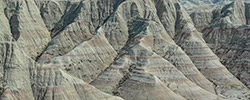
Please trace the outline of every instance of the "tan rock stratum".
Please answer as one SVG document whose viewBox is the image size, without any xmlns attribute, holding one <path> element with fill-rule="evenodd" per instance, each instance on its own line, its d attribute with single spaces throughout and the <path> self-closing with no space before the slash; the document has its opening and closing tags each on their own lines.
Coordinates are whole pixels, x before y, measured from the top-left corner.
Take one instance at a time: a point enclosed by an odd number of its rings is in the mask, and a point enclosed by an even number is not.
<svg viewBox="0 0 250 100">
<path fill-rule="evenodd" d="M 218 54 L 218 52 L 214 52 L 219 44 L 211 42 L 213 39 L 230 40 L 235 35 L 234 31 L 228 34 L 220 33 L 224 27 L 236 27 L 237 25 L 241 28 L 238 24 L 243 24 L 248 27 L 250 19 L 249 4 L 242 2 L 236 2 L 225 6 L 225 8 L 217 9 L 213 12 L 199 13 L 198 12 L 191 14 L 191 17 L 177 0 L 0 0 L 0 100 L 250 100 L 250 90 L 246 85 L 248 82 L 240 80 L 225 67 L 225 63 L 221 63 L 221 57 L 224 62 L 233 60 L 225 58 L 229 55 L 228 53 Z M 249 30 L 244 30 L 238 36 L 243 36 L 249 46 Z M 250 54 L 248 52 L 237 55 L 239 59 L 234 58 L 234 60 L 243 60 L 244 54 Z M 242 8 L 234 8 L 234 4 L 244 6 L 244 14 Z M 200 29 L 199 25 L 205 26 Z M 242 49 L 247 51 L 247 48 Z"/>
<path fill-rule="evenodd" d="M 230 4 L 220 8 L 218 8 L 212 12 L 207 12 L 205 13 L 211 17 L 209 18 L 207 17 L 203 17 L 204 13 L 203 12 L 197 13 L 192 13 L 193 16 L 197 16 L 193 19 L 196 27 L 200 26 L 204 26 L 203 27 L 199 27 L 203 34 L 203 38 L 204 38 L 211 49 L 220 57 L 223 64 L 226 65 L 230 72 L 232 73 L 247 86 L 250 87 L 250 53 L 249 49 L 250 45 L 250 2 L 243 2 L 242 0 L 238 0 Z M 207 20 L 206 26 L 204 23 L 200 23 L 203 19 Z"/>
</svg>

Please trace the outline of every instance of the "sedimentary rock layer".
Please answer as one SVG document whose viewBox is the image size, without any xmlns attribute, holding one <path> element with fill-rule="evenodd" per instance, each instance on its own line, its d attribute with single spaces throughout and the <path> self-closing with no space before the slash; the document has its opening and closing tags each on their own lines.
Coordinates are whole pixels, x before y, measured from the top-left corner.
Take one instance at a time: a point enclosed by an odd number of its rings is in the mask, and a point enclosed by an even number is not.
<svg viewBox="0 0 250 100">
<path fill-rule="evenodd" d="M 220 57 L 223 64 L 226 65 L 229 70 L 239 79 L 245 84 L 249 87 L 249 76 L 248 72 L 249 66 L 249 52 L 248 54 L 249 34 L 249 3 L 241 1 L 242 0 L 238 0 L 224 7 L 220 8 L 219 8 L 209 13 L 213 16 L 209 24 L 204 27 L 203 28 L 202 32 L 204 38 L 209 45 L 210 48 Z M 199 15 L 200 14 L 193 13 L 194 14 L 192 15 L 199 16 L 202 21 L 202 18 L 206 18 Z M 194 22 L 198 27 L 199 23 L 199 22 L 195 21 Z M 194 17 L 193 20 L 197 20 Z"/>
<path fill-rule="evenodd" d="M 5 0 L 0 2 L 0 67 L 0 95 L 1 100 L 204 100 L 243 99 L 248 100 L 249 89 L 239 81 L 236 77 L 231 74 L 209 47 L 203 38 L 202 33 L 198 32 L 188 14 L 177 0 L 74 0 L 70 1 L 64 0 Z M 228 19 L 248 23 L 248 16 L 242 16 L 238 19 L 232 16 Z M 206 25 L 210 24 L 212 17 L 208 15 Z M 197 19 L 196 23 L 201 23 L 200 19 Z M 241 15 L 235 12 L 237 16 Z"/>
</svg>

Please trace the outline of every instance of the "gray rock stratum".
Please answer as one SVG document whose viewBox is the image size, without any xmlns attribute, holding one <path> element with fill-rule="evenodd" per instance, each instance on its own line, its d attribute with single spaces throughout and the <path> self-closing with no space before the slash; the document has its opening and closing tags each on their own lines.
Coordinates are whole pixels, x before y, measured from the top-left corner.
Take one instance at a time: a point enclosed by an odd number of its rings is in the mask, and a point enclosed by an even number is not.
<svg viewBox="0 0 250 100">
<path fill-rule="evenodd" d="M 177 0 L 1 0 L 0 3 L 0 91 L 0 100 L 250 100 L 250 90 L 232 74 L 227 69 L 224 65 L 224 61 L 232 61 L 226 57 L 230 54 L 218 54 L 219 58 L 210 48 L 212 43 L 207 44 L 205 40 L 211 40 L 210 36 L 203 38 L 203 34 L 196 30 L 197 23 L 194 24 L 191 17 Z M 222 10 L 233 14 L 227 18 L 222 17 L 216 18 L 216 23 L 210 25 L 217 25 L 222 24 L 225 20 L 249 23 L 249 16 L 242 16 L 234 10 L 230 12 L 227 6 Z M 207 25 L 209 26 L 213 18 L 208 16 Z M 230 33 L 226 39 L 231 39 L 235 33 Z M 244 58 L 234 58 L 234 61 L 241 60 Z M 245 34 L 250 31 L 242 31 L 242 35 Z M 245 41 L 249 40 L 249 37 L 244 37 Z M 248 9 L 245 9 L 246 15 L 248 15 Z M 234 26 L 230 24 L 222 27 Z M 217 12 L 218 16 L 224 15 Z M 212 33 L 218 33 L 217 29 Z M 222 65 L 219 56 L 223 61 Z M 204 34 L 209 34 L 204 30 Z"/>
<path fill-rule="evenodd" d="M 238 0 L 221 8 L 216 9 L 212 12 L 205 12 L 211 17 L 204 17 L 205 15 L 206 14 L 202 12 L 196 13 L 191 14 L 193 15 L 194 24 L 195 22 L 197 28 L 200 28 L 203 34 L 204 32 L 203 36 L 206 41 L 209 45 L 212 50 L 220 57 L 223 64 L 226 65 L 229 70 L 239 79 L 246 85 L 250 88 L 250 57 L 249 53 L 250 35 L 250 22 L 249 24 L 250 16 L 250 3 L 248 2 L 244 2 L 240 0 Z M 206 20 L 207 22 L 206 24 L 202 23 L 202 21 Z"/>
<path fill-rule="evenodd" d="M 223 6 L 232 2 L 236 0 L 178 0 L 188 12 L 192 13 L 193 12 L 202 12 L 200 11 L 204 12 L 211 11 L 216 8 L 219 7 Z M 244 1 L 248 1 L 250 0 L 246 0 Z"/>
</svg>

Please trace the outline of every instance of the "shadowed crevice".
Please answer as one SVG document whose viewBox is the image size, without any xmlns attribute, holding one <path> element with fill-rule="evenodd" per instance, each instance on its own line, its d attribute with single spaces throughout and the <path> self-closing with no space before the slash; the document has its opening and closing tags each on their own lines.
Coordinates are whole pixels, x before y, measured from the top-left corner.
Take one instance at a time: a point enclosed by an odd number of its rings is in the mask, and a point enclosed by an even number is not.
<svg viewBox="0 0 250 100">
<path fill-rule="evenodd" d="M 69 12 L 65 13 L 62 17 L 60 21 L 57 23 L 56 22 L 56 27 L 54 27 L 51 31 L 51 37 L 53 38 L 66 28 L 67 26 L 74 22 L 74 21 L 77 17 L 81 11 L 81 9 L 83 6 L 82 0 L 77 6 L 77 4 L 73 4 L 71 8 L 70 7 Z"/>
</svg>

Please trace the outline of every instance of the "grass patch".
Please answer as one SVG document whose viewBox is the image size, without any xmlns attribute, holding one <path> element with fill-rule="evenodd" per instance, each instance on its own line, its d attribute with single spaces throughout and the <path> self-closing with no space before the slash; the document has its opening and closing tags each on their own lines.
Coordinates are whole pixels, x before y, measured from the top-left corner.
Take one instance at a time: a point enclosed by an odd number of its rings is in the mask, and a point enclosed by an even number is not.
<svg viewBox="0 0 250 100">
<path fill-rule="evenodd" d="M 240 86 L 241 85 L 233 84 L 229 86 L 231 86 L 231 88 L 236 88 Z"/>
</svg>

